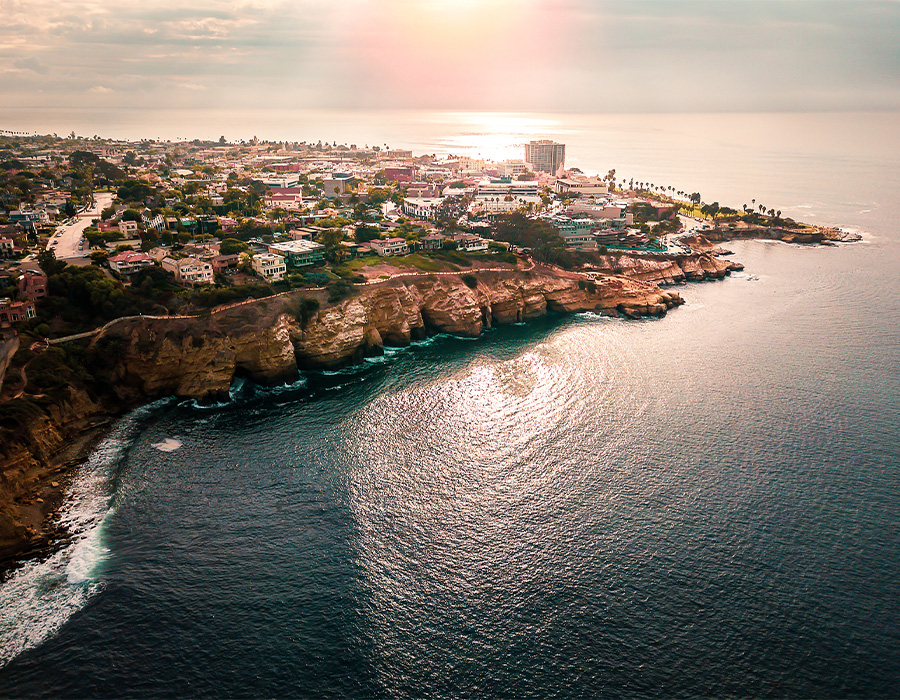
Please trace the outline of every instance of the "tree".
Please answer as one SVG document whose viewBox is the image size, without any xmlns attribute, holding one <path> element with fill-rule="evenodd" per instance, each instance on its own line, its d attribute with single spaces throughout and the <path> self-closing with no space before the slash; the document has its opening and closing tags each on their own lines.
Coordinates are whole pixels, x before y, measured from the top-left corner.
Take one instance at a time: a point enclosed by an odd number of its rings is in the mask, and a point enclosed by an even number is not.
<svg viewBox="0 0 900 700">
<path fill-rule="evenodd" d="M 100 266 L 104 265 L 108 261 L 109 255 L 106 251 L 99 250 L 91 252 L 89 256 L 91 260 L 93 265 Z"/>
<path fill-rule="evenodd" d="M 364 243 L 379 238 L 380 234 L 377 228 L 363 224 L 356 225 L 355 236 L 357 243 Z"/>
<path fill-rule="evenodd" d="M 141 214 L 136 209 L 130 208 L 124 211 L 121 217 L 121 221 L 126 221 L 141 222 L 142 218 Z"/>
<path fill-rule="evenodd" d="M 60 273 L 67 266 L 67 262 L 57 260 L 54 250 L 42 250 L 37 255 L 37 260 L 41 269 L 47 277 Z"/>
<path fill-rule="evenodd" d="M 322 232 L 320 239 L 325 248 L 325 258 L 331 262 L 337 262 L 343 257 L 345 246 L 342 245 L 343 235 L 341 228 L 330 228 Z"/>
<path fill-rule="evenodd" d="M 249 251 L 249 246 L 244 242 L 234 238 L 226 238 L 220 243 L 219 250 L 220 255 L 228 255 L 241 253 Z"/>
<path fill-rule="evenodd" d="M 221 135 L 219 138 L 218 142 L 220 145 L 224 145 L 226 142 L 224 135 Z"/>
</svg>

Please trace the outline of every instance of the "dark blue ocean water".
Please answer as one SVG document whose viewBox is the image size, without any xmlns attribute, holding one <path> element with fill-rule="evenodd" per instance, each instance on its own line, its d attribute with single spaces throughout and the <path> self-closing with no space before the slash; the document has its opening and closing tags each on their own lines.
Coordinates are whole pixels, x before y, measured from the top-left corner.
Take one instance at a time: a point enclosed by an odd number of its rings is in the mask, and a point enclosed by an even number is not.
<svg viewBox="0 0 900 700">
<path fill-rule="evenodd" d="M 897 294 L 900 242 L 881 199 L 853 222 L 864 230 L 866 242 L 835 248 L 807 248 L 759 242 L 729 244 L 748 271 L 724 281 L 679 287 L 687 303 L 661 320 L 632 322 L 580 315 L 497 329 L 474 341 L 440 337 L 344 372 L 308 374 L 296 385 L 275 390 L 239 385 L 230 404 L 209 408 L 166 401 L 128 416 L 83 469 L 68 517 L 82 538 L 49 561 L 29 564 L 0 589 L 0 695 L 12 697 L 896 697 L 900 683 L 900 307 Z M 857 203 L 836 198 L 832 212 L 850 212 Z"/>
</svg>

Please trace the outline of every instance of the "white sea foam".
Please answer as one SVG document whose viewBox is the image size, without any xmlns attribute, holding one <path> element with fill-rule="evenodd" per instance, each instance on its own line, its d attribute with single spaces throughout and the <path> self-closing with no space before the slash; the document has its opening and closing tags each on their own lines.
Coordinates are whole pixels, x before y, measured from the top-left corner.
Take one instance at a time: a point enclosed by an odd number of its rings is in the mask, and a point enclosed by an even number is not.
<svg viewBox="0 0 900 700">
<path fill-rule="evenodd" d="M 78 471 L 60 515 L 60 523 L 72 537 L 64 547 L 44 560 L 29 561 L 13 572 L 0 587 L 0 668 L 21 653 L 38 645 L 59 631 L 66 621 L 102 589 L 102 571 L 111 553 L 104 543 L 106 526 L 115 511 L 113 480 L 117 465 L 133 437 L 139 417 L 154 409 L 157 403 L 134 412 L 117 426 L 113 433 L 99 444 Z"/>
<path fill-rule="evenodd" d="M 159 451 L 168 452 L 172 452 L 180 448 L 182 444 L 179 440 L 172 438 L 167 438 L 161 442 L 152 444 L 151 446 Z"/>
</svg>

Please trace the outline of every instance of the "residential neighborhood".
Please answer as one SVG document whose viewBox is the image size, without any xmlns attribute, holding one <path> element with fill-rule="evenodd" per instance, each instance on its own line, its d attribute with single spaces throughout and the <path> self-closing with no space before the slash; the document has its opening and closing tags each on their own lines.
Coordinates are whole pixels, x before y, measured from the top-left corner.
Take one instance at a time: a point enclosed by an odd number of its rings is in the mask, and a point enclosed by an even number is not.
<svg viewBox="0 0 900 700">
<path fill-rule="evenodd" d="M 566 145 L 546 140 L 526 143 L 521 159 L 494 162 L 453 155 L 414 155 L 412 151 L 387 147 L 295 142 L 243 141 L 126 141 L 80 137 L 0 136 L 0 321 L 5 329 L 34 328 L 52 336 L 78 328 L 78 317 L 69 307 L 80 303 L 85 310 L 83 325 L 133 310 L 183 311 L 214 303 L 289 290 L 378 281 L 401 271 L 453 271 L 474 265 L 517 264 L 518 255 L 566 268 L 597 265 L 603 255 L 680 252 L 668 237 L 680 229 L 679 211 L 712 218 L 714 223 L 738 226 L 767 215 L 766 209 L 738 211 L 702 203 L 699 194 L 617 177 L 615 170 L 592 175 L 565 166 Z"/>
</svg>

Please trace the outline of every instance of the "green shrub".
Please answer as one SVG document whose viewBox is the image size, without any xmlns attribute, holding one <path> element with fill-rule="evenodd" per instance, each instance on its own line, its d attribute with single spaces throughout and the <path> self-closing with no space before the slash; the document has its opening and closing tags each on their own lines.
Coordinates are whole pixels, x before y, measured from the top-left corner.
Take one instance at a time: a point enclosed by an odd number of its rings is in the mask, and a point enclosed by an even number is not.
<svg viewBox="0 0 900 700">
<path fill-rule="evenodd" d="M 469 288 L 474 289 L 477 287 L 478 281 L 474 275 L 470 274 L 465 274 L 461 276 L 461 279 Z"/>
<path fill-rule="evenodd" d="M 337 282 L 330 288 L 328 298 L 329 303 L 337 303 L 346 299 L 352 296 L 357 292 L 355 288 L 351 283 L 341 280 Z"/>
<path fill-rule="evenodd" d="M 303 297 L 294 304 L 288 309 L 292 312 L 302 328 L 305 329 L 310 321 L 318 312 L 320 308 L 320 303 L 317 298 L 307 297 Z"/>
</svg>

